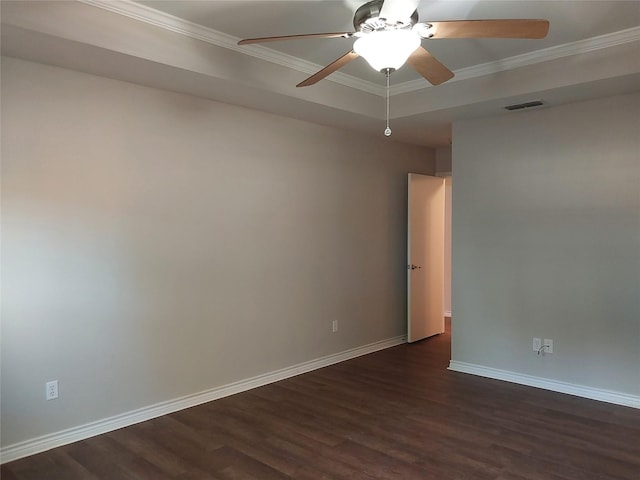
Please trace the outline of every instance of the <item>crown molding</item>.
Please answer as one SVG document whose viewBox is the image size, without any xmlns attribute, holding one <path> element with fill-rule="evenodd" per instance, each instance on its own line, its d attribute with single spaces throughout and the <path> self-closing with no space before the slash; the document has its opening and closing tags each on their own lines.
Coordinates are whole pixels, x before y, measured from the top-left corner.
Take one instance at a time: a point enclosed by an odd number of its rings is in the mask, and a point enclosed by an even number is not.
<svg viewBox="0 0 640 480">
<path fill-rule="evenodd" d="M 249 45 L 241 46 L 237 45 L 239 38 L 154 9 L 130 0 L 77 0 L 81 3 L 92 6 L 161 28 L 179 34 L 276 64 L 311 75 L 325 67 L 260 45 Z M 385 90 L 383 86 L 339 72 L 335 72 L 326 80 L 379 96 L 384 96 Z"/>
<path fill-rule="evenodd" d="M 237 46 L 238 38 L 129 0 L 77 0 L 81 3 L 92 6 L 218 46 L 308 74 L 313 74 L 325 67 L 260 45 Z M 454 71 L 455 75 L 448 83 L 489 75 L 504 71 L 633 42 L 640 40 L 640 26 L 570 43 L 555 46 L 507 58 L 463 68 Z M 341 72 L 334 72 L 326 80 L 368 93 L 383 97 L 385 93 L 385 87 Z M 432 87 L 422 79 L 418 79 L 391 86 L 390 95 L 397 95 Z"/>
<path fill-rule="evenodd" d="M 543 49 L 494 61 L 463 68 L 455 71 L 455 76 L 448 83 L 479 77 L 544 62 L 625 44 L 640 41 L 640 27 L 634 27 L 629 29 Z M 392 95 L 407 93 L 425 88 L 423 80 L 419 79 L 397 85 L 390 90 Z"/>
</svg>

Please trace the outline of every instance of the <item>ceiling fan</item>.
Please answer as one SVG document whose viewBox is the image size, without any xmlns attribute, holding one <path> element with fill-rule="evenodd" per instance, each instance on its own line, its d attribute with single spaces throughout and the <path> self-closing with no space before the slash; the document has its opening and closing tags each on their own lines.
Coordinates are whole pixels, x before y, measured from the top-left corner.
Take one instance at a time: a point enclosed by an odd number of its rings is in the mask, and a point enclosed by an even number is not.
<svg viewBox="0 0 640 480">
<path fill-rule="evenodd" d="M 417 8 L 421 0 L 373 0 L 362 5 L 356 10 L 353 21 L 355 32 L 317 33 L 255 38 L 240 40 L 239 45 L 311 38 L 356 38 L 351 50 L 296 86 L 301 87 L 313 85 L 360 56 L 364 58 L 376 70 L 386 74 L 386 124 L 385 135 L 390 137 L 389 118 L 389 81 L 390 73 L 400 68 L 406 62 L 433 85 L 438 85 L 452 79 L 455 74 L 421 46 L 422 39 L 470 38 L 504 38 L 537 39 L 543 38 L 548 34 L 549 24 L 548 20 L 528 19 L 467 20 L 419 22 Z"/>
<path fill-rule="evenodd" d="M 353 21 L 355 32 L 317 33 L 255 38 L 240 40 L 239 45 L 311 38 L 356 38 L 353 49 L 302 82 L 297 87 L 311 86 L 360 56 L 364 57 L 374 69 L 387 74 L 400 68 L 406 61 L 421 75 L 433 85 L 438 85 L 452 78 L 455 74 L 421 46 L 421 39 L 482 38 L 502 38 L 535 39 L 543 38 L 548 34 L 549 24 L 548 20 L 529 19 L 469 20 L 418 22 L 418 14 L 416 10 L 421 0 L 373 0 L 362 5 L 356 10 Z"/>
</svg>

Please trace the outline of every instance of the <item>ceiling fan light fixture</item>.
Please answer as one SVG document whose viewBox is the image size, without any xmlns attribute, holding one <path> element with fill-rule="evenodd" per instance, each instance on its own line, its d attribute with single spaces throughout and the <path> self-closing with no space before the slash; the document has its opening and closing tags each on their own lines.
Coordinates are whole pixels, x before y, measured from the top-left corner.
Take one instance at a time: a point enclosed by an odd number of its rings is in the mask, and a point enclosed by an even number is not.
<svg viewBox="0 0 640 480">
<path fill-rule="evenodd" d="M 393 30 L 384 30 L 376 31 L 363 35 L 354 42 L 353 48 L 356 53 L 361 56 L 377 71 L 397 70 L 402 66 L 413 52 L 420 46 L 421 40 L 419 36 L 414 31 L 406 29 L 395 29 Z"/>
</svg>

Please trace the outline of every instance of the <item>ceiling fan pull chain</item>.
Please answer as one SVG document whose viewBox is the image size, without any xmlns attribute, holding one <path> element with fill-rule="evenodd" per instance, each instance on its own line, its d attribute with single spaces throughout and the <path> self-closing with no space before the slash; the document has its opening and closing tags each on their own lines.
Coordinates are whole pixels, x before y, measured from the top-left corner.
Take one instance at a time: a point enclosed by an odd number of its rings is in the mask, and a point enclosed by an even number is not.
<svg viewBox="0 0 640 480">
<path fill-rule="evenodd" d="M 391 70 L 390 69 L 386 69 L 386 128 L 384 131 L 385 136 L 389 137 L 392 133 L 392 132 L 389 126 L 389 101 L 390 79 L 390 74 Z"/>
</svg>

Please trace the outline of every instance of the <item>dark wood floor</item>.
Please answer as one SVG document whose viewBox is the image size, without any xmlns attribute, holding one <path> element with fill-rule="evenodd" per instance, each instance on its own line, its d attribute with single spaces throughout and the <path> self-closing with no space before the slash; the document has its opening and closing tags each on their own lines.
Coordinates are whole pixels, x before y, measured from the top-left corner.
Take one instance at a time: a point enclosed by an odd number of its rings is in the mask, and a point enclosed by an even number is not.
<svg viewBox="0 0 640 480">
<path fill-rule="evenodd" d="M 445 370 L 451 354 L 449 333 L 410 345 L 402 345 L 270 385 L 59 448 L 1 466 L 2 480 L 52 479 L 178 479 L 182 480 L 203 479 L 386 479 L 403 480 L 452 479 L 495 480 L 640 479 L 640 410 L 622 407 Z"/>
</svg>

